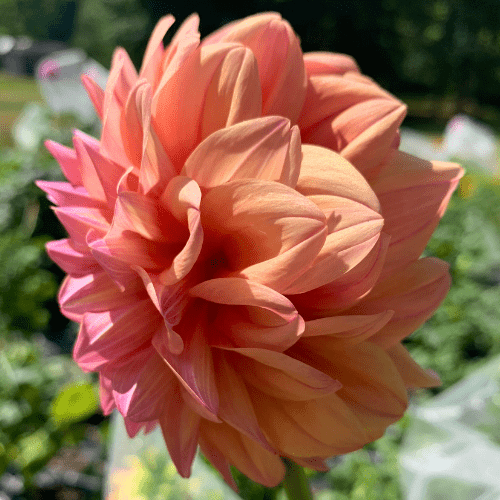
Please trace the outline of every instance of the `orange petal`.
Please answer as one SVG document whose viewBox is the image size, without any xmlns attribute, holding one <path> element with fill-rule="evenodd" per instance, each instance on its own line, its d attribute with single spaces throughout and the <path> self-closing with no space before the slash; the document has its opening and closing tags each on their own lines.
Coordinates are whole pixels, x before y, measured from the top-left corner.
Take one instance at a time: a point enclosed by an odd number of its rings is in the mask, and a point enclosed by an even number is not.
<svg viewBox="0 0 500 500">
<path fill-rule="evenodd" d="M 100 145 L 103 152 L 111 159 L 123 166 L 127 166 L 129 162 L 124 150 L 120 127 L 121 121 L 121 116 L 129 93 L 137 80 L 137 73 L 128 55 L 124 49 L 119 48 L 114 51 L 110 72 L 105 91 L 103 107 L 103 114 L 101 140 Z"/>
<path fill-rule="evenodd" d="M 222 339 L 230 339 L 229 346 L 248 347 L 258 347 L 281 351 L 287 349 L 299 339 L 304 327 L 304 323 L 289 300 L 274 290 L 258 283 L 239 278 L 219 278 L 205 281 L 191 288 L 190 295 L 215 303 L 228 305 L 217 308 L 217 316 L 212 324 L 213 329 L 222 333 L 222 338 L 216 340 L 213 334 L 212 345 L 223 346 L 227 344 Z"/>
<path fill-rule="evenodd" d="M 340 389 L 340 383 L 324 373 L 285 354 L 266 349 L 250 348 L 224 348 L 232 353 L 229 358 L 241 374 L 247 383 L 276 398 L 295 401 L 304 401 L 324 396 Z"/>
<path fill-rule="evenodd" d="M 252 402 L 245 385 L 242 379 L 227 360 L 224 353 L 217 350 L 214 354 L 214 361 L 216 368 L 216 376 L 219 393 L 219 415 L 221 419 L 251 439 L 255 441 L 272 453 L 276 452 L 268 443 L 259 426 Z"/>
<path fill-rule="evenodd" d="M 316 205 L 300 195 L 292 189 L 280 183 L 249 179 L 232 181 L 214 188 L 202 199 L 201 210 L 203 227 L 212 239 L 220 245 L 234 277 L 242 277 L 259 282 L 280 292 L 296 279 L 314 259 L 323 245 L 326 237 L 326 228 L 323 214 Z"/>
<path fill-rule="evenodd" d="M 369 338 L 382 328 L 389 321 L 393 315 L 393 311 L 386 311 L 378 314 L 362 316 L 364 315 L 337 316 L 309 321 L 306 322 L 306 327 L 303 337 L 321 337 L 321 341 L 333 349 L 342 349 L 349 345 L 355 345 Z M 300 350 L 300 345 L 296 347 Z"/>
<path fill-rule="evenodd" d="M 380 201 L 385 222 L 384 231 L 390 235 L 391 239 L 384 269 L 384 276 L 403 267 L 420 257 L 439 220 L 443 215 L 451 196 L 463 174 L 463 170 L 458 164 L 439 162 L 429 162 L 404 153 L 398 152 L 373 182 L 372 186 Z"/>
<path fill-rule="evenodd" d="M 190 476 L 191 472 L 191 466 L 195 456 L 198 443 L 199 429 L 201 419 L 199 415 L 191 410 L 182 399 L 180 387 L 178 387 L 166 398 L 165 405 L 166 406 L 159 419 L 163 435 L 170 455 L 180 475 L 186 478 Z"/>
<path fill-rule="evenodd" d="M 341 75 L 352 71 L 359 72 L 359 68 L 355 60 L 350 55 L 326 52 L 312 52 L 304 54 L 304 63 L 306 70 L 308 76 L 315 75 L 326 75 L 330 74 L 337 75 Z"/>
<path fill-rule="evenodd" d="M 412 333 L 432 315 L 447 294 L 451 281 L 448 270 L 449 264 L 435 258 L 425 258 L 414 262 L 377 284 L 369 295 L 355 307 L 349 310 L 349 314 L 371 314 L 386 310 L 395 310 L 394 315 L 390 322 L 375 335 L 370 340 L 385 349 L 397 343 Z"/>
<path fill-rule="evenodd" d="M 410 388 L 424 388 L 437 387 L 441 385 L 441 381 L 437 375 L 430 370 L 425 370 L 413 360 L 411 356 L 405 347 L 399 343 L 398 343 L 386 349 L 387 353 L 399 371 L 406 386 Z"/>
<path fill-rule="evenodd" d="M 81 76 L 82 85 L 83 84 L 99 118 L 102 120 L 103 118 L 104 92 L 98 84 L 93 81 L 90 77 L 83 73 Z"/>
<path fill-rule="evenodd" d="M 169 29 L 175 21 L 175 19 L 172 15 L 168 15 L 161 18 L 157 23 L 149 39 L 143 59 L 139 75 L 140 78 L 145 78 L 153 88 L 155 87 L 161 75 L 161 67 L 164 54 L 163 39 Z"/>
<path fill-rule="evenodd" d="M 201 131 L 206 93 L 222 64 L 231 51 L 240 50 L 240 46 L 235 44 L 218 44 L 214 46 L 202 47 L 189 56 L 167 82 L 162 81 L 153 99 L 153 107 L 154 127 L 162 144 L 179 172 L 185 160 L 202 138 Z M 229 112 L 229 108 L 225 110 L 221 108 L 206 110 L 211 113 L 220 113 Z M 228 117 L 222 117 L 221 121 L 226 122 Z"/>
<path fill-rule="evenodd" d="M 299 41 L 288 22 L 282 20 L 280 15 L 275 13 L 266 13 L 248 17 L 228 27 L 219 41 L 242 43 L 251 49 L 257 60 L 258 68 L 262 89 L 263 107 L 262 111 L 263 115 L 277 115 L 289 118 L 291 122 L 295 123 L 300 113 L 305 96 L 307 83 L 302 53 Z M 210 36 L 204 43 L 210 43 Z"/>
<path fill-rule="evenodd" d="M 102 236 L 106 233 L 109 228 L 109 223 L 103 215 L 102 211 L 99 209 L 83 207 L 53 207 L 54 212 L 69 234 L 73 243 L 80 248 L 86 248 L 86 234 L 92 229 Z"/>
<path fill-rule="evenodd" d="M 200 441 L 205 443 L 204 448 L 209 451 L 208 455 L 209 459 L 215 458 L 214 463 L 218 465 L 222 461 L 216 459 L 222 455 L 230 463 L 236 467 L 249 478 L 267 487 L 274 487 L 282 481 L 285 473 L 285 468 L 279 457 L 265 449 L 251 439 L 240 433 L 225 423 L 217 424 L 202 420 L 200 431 Z"/>
<path fill-rule="evenodd" d="M 205 138 L 215 131 L 249 119 L 260 117 L 262 108 L 262 98 L 257 63 L 251 50 L 242 46 L 237 46 L 229 51 L 215 72 L 206 90 L 201 126 L 201 138 Z"/>
<path fill-rule="evenodd" d="M 382 232 L 381 236 L 366 258 L 353 268 L 334 281 L 328 284 L 305 293 L 292 296 L 293 301 L 300 313 L 309 318 L 330 316 L 355 305 L 372 290 L 379 278 L 382 269 L 390 238 Z"/>
<path fill-rule="evenodd" d="M 279 117 L 267 117 L 248 121 L 215 132 L 201 143 L 193 152 L 186 161 L 183 171 L 186 175 L 194 179 L 204 188 L 211 188 L 232 180 L 248 178 L 277 181 L 295 188 L 300 168 L 301 155 L 300 146 L 300 135 L 297 127 L 290 128 L 290 123 L 287 119 Z"/>
</svg>

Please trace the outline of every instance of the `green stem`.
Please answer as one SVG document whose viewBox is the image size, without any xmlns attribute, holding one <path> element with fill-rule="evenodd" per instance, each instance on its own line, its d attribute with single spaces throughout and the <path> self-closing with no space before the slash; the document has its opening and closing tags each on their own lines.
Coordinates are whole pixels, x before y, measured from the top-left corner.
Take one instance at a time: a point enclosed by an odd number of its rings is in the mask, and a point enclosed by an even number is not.
<svg viewBox="0 0 500 500">
<path fill-rule="evenodd" d="M 313 500 L 313 498 L 306 475 L 302 467 L 285 458 L 284 460 L 286 467 L 286 474 L 283 483 L 287 496 L 288 500 Z"/>
</svg>

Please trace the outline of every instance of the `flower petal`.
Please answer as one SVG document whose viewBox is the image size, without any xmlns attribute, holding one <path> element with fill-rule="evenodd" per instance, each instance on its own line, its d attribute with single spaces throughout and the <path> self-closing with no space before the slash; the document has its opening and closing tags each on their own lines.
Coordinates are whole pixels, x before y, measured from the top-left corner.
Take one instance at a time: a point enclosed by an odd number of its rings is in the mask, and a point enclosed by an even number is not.
<svg viewBox="0 0 500 500">
<path fill-rule="evenodd" d="M 370 340 L 385 349 L 395 344 L 412 333 L 428 319 L 441 303 L 449 289 L 451 281 L 448 270 L 449 264 L 435 258 L 425 258 L 414 262 L 395 274 L 378 283 L 367 297 L 355 307 L 349 310 L 349 314 L 371 314 L 386 310 L 395 310 L 394 315 L 388 324 L 377 333 Z"/>
<path fill-rule="evenodd" d="M 304 64 L 308 76 L 328 74 L 341 75 L 351 71 L 359 72 L 359 68 L 355 60 L 350 55 L 326 52 L 312 52 L 304 54 Z"/>
<path fill-rule="evenodd" d="M 129 356 L 132 352 L 150 342 L 153 332 L 157 330 L 162 322 L 162 316 L 158 314 L 149 300 L 140 300 L 121 308 L 98 312 L 86 312 L 83 316 L 83 320 L 73 353 L 73 357 L 82 369 L 89 371 L 94 371 L 104 365 L 125 356 Z"/>
<path fill-rule="evenodd" d="M 104 92 L 102 88 L 91 78 L 87 74 L 82 74 L 81 77 L 82 84 L 83 84 L 98 116 L 102 120 L 103 116 Z"/>
<path fill-rule="evenodd" d="M 426 388 L 437 387 L 441 385 L 441 381 L 437 375 L 430 370 L 425 370 L 413 360 L 411 356 L 404 346 L 398 343 L 389 348 L 385 349 L 400 373 L 405 385 L 410 388 Z"/>
<path fill-rule="evenodd" d="M 177 325 L 176 330 L 181 336 L 184 342 L 184 348 L 181 354 L 174 355 L 168 347 L 168 338 L 161 330 L 154 336 L 152 342 L 154 347 L 173 371 L 198 407 L 201 415 L 206 417 L 211 415 L 213 420 L 218 421 L 217 415 L 219 404 L 219 397 L 216 385 L 212 355 L 211 350 L 205 338 L 206 334 L 204 327 L 204 314 L 197 315 L 186 319 L 183 325 Z"/>
<path fill-rule="evenodd" d="M 292 303 L 282 295 L 272 289 L 258 283 L 239 278 L 220 278 L 205 281 L 193 287 L 189 292 L 191 296 L 200 298 L 223 306 L 216 309 L 217 315 L 212 324 L 212 328 L 221 332 L 223 337 L 230 340 L 229 346 L 267 348 L 273 350 L 283 351 L 290 347 L 299 339 L 304 327 L 304 321 L 297 313 Z M 225 346 L 224 342 L 214 338 L 212 345 Z"/>
<path fill-rule="evenodd" d="M 219 415 L 221 419 L 272 453 L 276 451 L 270 446 L 260 428 L 257 419 L 250 396 L 244 382 L 226 358 L 226 353 L 217 350 L 214 354 L 214 362 L 216 369 L 216 376 L 219 393 Z"/>
<path fill-rule="evenodd" d="M 251 439 L 247 437 L 225 423 L 218 424 L 207 421 L 202 421 L 200 431 L 200 441 L 204 443 L 204 448 L 213 452 L 208 454 L 208 459 L 215 458 L 214 463 L 219 465 L 221 461 L 216 459 L 221 456 L 225 457 L 227 461 L 236 467 L 248 477 L 253 480 L 267 487 L 274 487 L 282 481 L 285 473 L 285 468 L 279 456 L 270 452 Z"/>
<path fill-rule="evenodd" d="M 302 53 L 298 39 L 290 25 L 276 13 L 265 13 L 248 17 L 228 27 L 217 42 L 237 42 L 243 44 L 251 49 L 257 60 L 262 90 L 263 106 L 262 115 L 277 115 L 289 118 L 291 122 L 295 123 L 300 113 L 305 96 L 307 83 Z M 203 42 L 210 43 L 210 37 Z"/>
<path fill-rule="evenodd" d="M 211 188 L 236 179 L 253 178 L 280 182 L 294 188 L 299 174 L 301 157 L 300 146 L 300 135 L 297 127 L 290 128 L 290 123 L 287 119 L 279 117 L 267 117 L 248 121 L 215 132 L 203 141 L 188 158 L 183 169 L 183 173 L 197 181 L 199 185 L 205 188 Z"/>
<path fill-rule="evenodd" d="M 47 243 L 46 248 L 47 252 L 52 260 L 68 274 L 75 277 L 94 273 L 100 270 L 99 265 L 88 250 L 80 249 L 76 249 L 71 243 L 70 239 L 64 239 L 60 240 L 55 240 Z"/>
<path fill-rule="evenodd" d="M 169 453 L 180 475 L 186 478 L 190 476 L 191 472 L 191 466 L 195 456 L 197 449 L 201 417 L 189 408 L 183 400 L 181 394 L 181 389 L 176 386 L 165 402 L 165 408 L 160 417 L 160 422 L 162 433 L 168 448 Z"/>
<path fill-rule="evenodd" d="M 280 399 L 296 401 L 304 401 L 324 396 L 340 389 L 341 384 L 324 373 L 283 353 L 273 351 L 265 349 L 251 348 L 223 348 L 228 351 L 227 356 L 248 384 L 257 388 L 267 394 Z"/>
<path fill-rule="evenodd" d="M 175 21 L 175 19 L 172 15 L 168 15 L 161 18 L 156 25 L 149 39 L 143 58 L 141 68 L 139 74 L 139 78 L 145 78 L 153 88 L 155 87 L 161 75 L 161 66 L 164 54 L 163 39 L 169 29 Z"/>
<path fill-rule="evenodd" d="M 292 189 L 279 183 L 267 181 L 249 179 L 232 181 L 212 189 L 203 197 L 201 205 L 202 223 L 207 237 L 221 246 L 232 276 L 240 277 L 259 282 L 280 292 L 305 271 L 304 267 L 315 258 L 323 246 L 326 236 L 325 217 L 318 207 Z"/>
<path fill-rule="evenodd" d="M 384 276 L 403 267 L 420 257 L 438 222 L 444 213 L 451 196 L 463 174 L 463 170 L 459 165 L 452 163 L 426 161 L 398 151 L 394 158 L 383 169 L 380 175 L 374 180 L 372 186 L 381 202 L 381 210 L 385 220 L 384 231 L 390 235 L 391 239 L 384 268 Z"/>
<path fill-rule="evenodd" d="M 48 140 L 43 143 L 48 150 L 57 161 L 64 175 L 73 186 L 82 186 L 83 184 L 79 167 L 79 163 L 75 151 L 67 147 L 50 140 Z"/>
</svg>

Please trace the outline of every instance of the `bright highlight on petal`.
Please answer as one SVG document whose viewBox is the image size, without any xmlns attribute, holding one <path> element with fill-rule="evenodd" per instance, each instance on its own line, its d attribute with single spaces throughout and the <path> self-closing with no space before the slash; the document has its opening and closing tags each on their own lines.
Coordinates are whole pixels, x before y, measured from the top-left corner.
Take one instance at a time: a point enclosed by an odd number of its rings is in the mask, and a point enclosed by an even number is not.
<svg viewBox="0 0 500 500">
<path fill-rule="evenodd" d="M 153 32 L 138 73 L 124 49 L 116 49 L 105 90 L 86 77 L 81 78 L 103 124 L 100 140 L 75 130 L 72 149 L 47 140 L 46 146 L 58 162 L 68 182 L 39 181 L 69 237 L 46 244 L 49 255 L 67 274 L 58 294 L 62 313 L 81 325 L 72 356 L 83 370 L 99 372 L 101 404 L 106 415 L 115 409 L 123 415 L 129 437 L 160 425 L 167 448 L 180 475 L 188 478 L 198 446 L 234 489 L 231 465 L 262 485 L 276 486 L 286 474 L 282 456 L 316 470 L 326 470 L 326 458 L 356 450 L 379 436 L 406 411 L 407 389 L 439 385 L 438 377 L 418 366 L 400 342 L 429 318 L 444 298 L 451 283 L 447 264 L 435 258 L 419 259 L 463 172 L 456 164 L 424 161 L 398 151 L 399 127 L 406 113 L 405 105 L 361 73 L 355 61 L 347 55 L 317 52 L 304 55 L 292 27 L 276 13 L 264 13 L 231 23 L 200 42 L 198 15 L 189 16 L 166 47 L 162 40 L 175 21 L 171 15 L 161 18 Z"/>
</svg>

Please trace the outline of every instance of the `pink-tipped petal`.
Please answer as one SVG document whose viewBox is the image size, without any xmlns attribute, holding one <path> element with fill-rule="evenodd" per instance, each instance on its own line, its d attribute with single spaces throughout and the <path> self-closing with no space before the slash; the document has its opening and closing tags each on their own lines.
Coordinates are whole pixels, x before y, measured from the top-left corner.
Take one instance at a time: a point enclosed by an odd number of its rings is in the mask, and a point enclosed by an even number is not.
<svg viewBox="0 0 500 500">
<path fill-rule="evenodd" d="M 78 161 L 75 151 L 67 147 L 50 140 L 46 140 L 44 144 L 47 149 L 57 161 L 64 175 L 73 186 L 82 186 L 83 184 Z"/>
<path fill-rule="evenodd" d="M 104 92 L 102 88 L 91 78 L 85 74 L 82 74 L 81 77 L 82 84 L 83 84 L 98 116 L 102 120 L 103 116 Z"/>
<path fill-rule="evenodd" d="M 77 249 L 72 245 L 70 240 L 66 239 L 56 240 L 47 243 L 46 248 L 47 252 L 52 260 L 67 273 L 72 276 L 76 277 L 94 273 L 99 271 L 99 265 L 90 252 L 83 249 Z"/>
<path fill-rule="evenodd" d="M 188 331 L 177 331 L 182 336 L 184 343 L 184 348 L 181 354 L 175 356 L 168 347 L 168 340 L 161 331 L 156 334 L 152 341 L 153 345 L 178 378 L 181 383 L 202 411 L 204 417 L 207 413 L 213 415 L 213 420 L 218 420 L 217 416 L 219 404 L 219 397 L 215 381 L 215 377 L 211 350 L 205 339 L 206 332 L 203 325 L 203 313 L 201 318 L 194 318 L 182 329 Z"/>
</svg>

